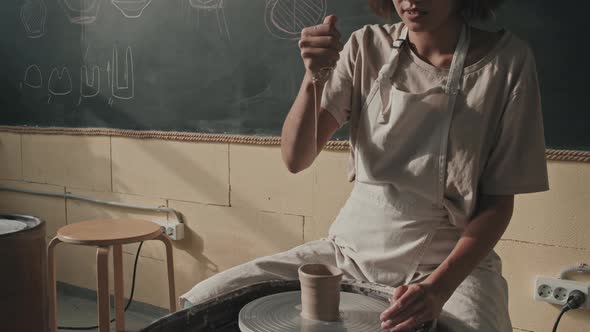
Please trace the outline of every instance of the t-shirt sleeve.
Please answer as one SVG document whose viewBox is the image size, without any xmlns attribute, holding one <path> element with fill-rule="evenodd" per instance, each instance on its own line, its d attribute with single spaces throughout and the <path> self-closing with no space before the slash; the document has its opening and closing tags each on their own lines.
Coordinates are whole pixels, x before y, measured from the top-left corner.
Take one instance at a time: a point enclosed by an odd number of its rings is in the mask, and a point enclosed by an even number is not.
<svg viewBox="0 0 590 332">
<path fill-rule="evenodd" d="M 496 143 L 492 148 L 480 180 L 481 192 L 485 194 L 498 195 L 504 195 L 545 191 L 549 189 L 548 180 L 543 122 L 539 89 L 534 57 L 531 51 L 527 49 L 526 58 L 514 89 L 504 111 L 496 138 Z"/>
<path fill-rule="evenodd" d="M 358 47 L 358 43 L 356 38 L 356 34 L 353 34 L 346 43 L 340 53 L 340 57 L 332 74 L 325 84 L 324 89 L 322 94 L 321 107 L 329 112 L 336 120 L 340 127 L 344 126 L 350 119 L 352 105 L 353 81 L 354 69 Z"/>
</svg>

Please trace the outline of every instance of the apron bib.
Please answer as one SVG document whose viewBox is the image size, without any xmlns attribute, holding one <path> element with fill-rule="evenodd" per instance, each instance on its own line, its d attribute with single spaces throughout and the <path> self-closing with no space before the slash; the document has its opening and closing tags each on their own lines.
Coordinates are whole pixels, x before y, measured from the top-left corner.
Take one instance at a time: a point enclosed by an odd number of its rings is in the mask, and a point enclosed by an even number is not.
<svg viewBox="0 0 590 332">
<path fill-rule="evenodd" d="M 429 256 L 446 257 L 456 244 L 447 242 L 431 245 L 439 229 L 448 229 L 448 214 L 443 206 L 447 158 L 447 145 L 456 97 L 459 90 L 469 42 L 469 28 L 463 25 L 446 84 L 420 93 L 404 92 L 391 81 L 399 62 L 399 51 L 407 45 L 408 29 L 404 27 L 399 38 L 394 42 L 392 51 L 387 62 L 381 69 L 363 105 L 355 132 L 356 142 L 353 148 L 355 175 L 355 184 L 351 195 L 330 229 L 330 238 L 351 258 L 370 281 L 395 286 L 410 282 L 425 254 Z M 428 253 L 430 247 L 436 248 L 437 253 Z"/>
</svg>

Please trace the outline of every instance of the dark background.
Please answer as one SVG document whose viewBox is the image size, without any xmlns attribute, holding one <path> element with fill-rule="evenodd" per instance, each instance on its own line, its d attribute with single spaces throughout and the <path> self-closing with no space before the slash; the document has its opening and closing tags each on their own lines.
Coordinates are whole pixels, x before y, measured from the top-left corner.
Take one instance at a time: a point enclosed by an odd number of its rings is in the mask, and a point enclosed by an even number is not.
<svg viewBox="0 0 590 332">
<path fill-rule="evenodd" d="M 269 136 L 279 136 L 282 123 L 297 93 L 303 72 L 295 35 L 303 26 L 316 24 L 325 11 L 338 15 L 340 30 L 345 38 L 365 24 L 382 22 L 372 14 L 363 0 L 164 0 L 138 0 L 136 6 L 149 3 L 138 18 L 126 17 L 119 8 L 127 4 L 116 0 L 96 0 L 99 7 L 92 7 L 93 0 L 11 0 L 0 3 L 0 125 L 78 127 L 101 127 L 143 130 L 161 130 Z M 588 18 L 585 3 L 563 8 L 549 0 L 511 0 L 499 11 L 494 26 L 504 26 L 530 43 L 535 53 L 541 86 L 547 144 L 549 148 L 590 150 L 590 116 L 585 101 L 589 93 Z M 91 24 L 74 24 L 69 21 L 80 15 L 97 18 Z M 133 80 L 129 79 L 131 64 L 126 64 L 127 49 L 133 64 Z M 344 128 L 337 133 L 337 139 L 346 139 L 348 129 Z M 96 67 L 101 76 L 92 84 L 92 70 Z M 82 78 L 83 66 L 88 69 L 88 87 Z M 127 16 L 138 16 L 132 8 L 123 8 Z M 63 67 L 68 70 L 71 82 L 66 74 L 59 80 Z M 44 25 L 44 34 L 36 39 L 37 33 Z M 128 87 L 127 81 L 133 81 L 133 95 Z M 272 17 L 277 21 L 282 30 L 271 23 Z M 116 80 L 121 91 L 113 87 Z"/>
</svg>

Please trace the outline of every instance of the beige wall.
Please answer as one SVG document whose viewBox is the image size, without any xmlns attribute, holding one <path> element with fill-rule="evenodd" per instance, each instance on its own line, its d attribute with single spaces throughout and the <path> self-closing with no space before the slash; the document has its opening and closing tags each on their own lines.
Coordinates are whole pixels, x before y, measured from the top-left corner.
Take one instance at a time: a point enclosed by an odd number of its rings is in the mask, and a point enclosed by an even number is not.
<svg viewBox="0 0 590 332">
<path fill-rule="evenodd" d="M 324 152 L 312 168 L 298 175 L 290 175 L 282 165 L 278 147 L 193 143 L 107 137 L 54 136 L 0 133 L 0 185 L 56 193 L 70 192 L 95 198 L 154 207 L 167 206 L 181 211 L 186 219 L 186 240 L 175 242 L 175 268 L 178 296 L 200 281 L 220 271 L 262 255 L 274 253 L 323 236 L 349 193 L 352 186 L 345 180 L 344 162 L 347 154 L 343 152 Z M 510 305 L 515 331 L 549 331 L 559 308 L 532 300 L 532 286 L 535 275 L 555 276 L 561 268 L 583 261 L 590 263 L 590 164 L 550 162 L 549 166 L 552 191 L 518 197 L 516 211 L 511 225 L 497 249 L 504 260 L 504 273 L 510 284 Z M 146 213 L 102 207 L 76 201 L 0 192 L 0 212 L 32 214 L 48 221 L 48 238 L 61 226 L 96 217 L 116 217 L 129 216 L 167 221 L 166 214 Z M 144 245 L 138 268 L 136 299 L 166 308 L 167 299 L 165 265 L 162 244 L 155 242 Z M 95 254 L 92 248 L 63 245 L 58 250 L 58 280 L 89 288 L 95 288 Z M 567 313 L 559 331 L 588 331 L 590 324 L 590 312 Z M 125 247 L 126 280 L 129 287 L 135 245 Z"/>
</svg>

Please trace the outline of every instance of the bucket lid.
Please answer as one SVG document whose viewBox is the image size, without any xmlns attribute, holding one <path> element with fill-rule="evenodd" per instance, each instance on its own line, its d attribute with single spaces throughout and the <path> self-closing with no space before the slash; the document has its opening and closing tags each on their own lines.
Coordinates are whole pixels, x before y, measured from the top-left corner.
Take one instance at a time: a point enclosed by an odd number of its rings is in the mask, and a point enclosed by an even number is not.
<svg viewBox="0 0 590 332">
<path fill-rule="evenodd" d="M 0 214 L 0 236 L 3 236 L 19 232 L 31 230 L 43 224 L 42 220 L 36 217 L 32 216 L 15 214 Z"/>
<path fill-rule="evenodd" d="M 21 221 L 8 219 L 0 219 L 0 235 L 10 234 L 11 233 L 15 233 L 25 229 L 29 227 L 28 226 L 27 224 Z"/>
</svg>

